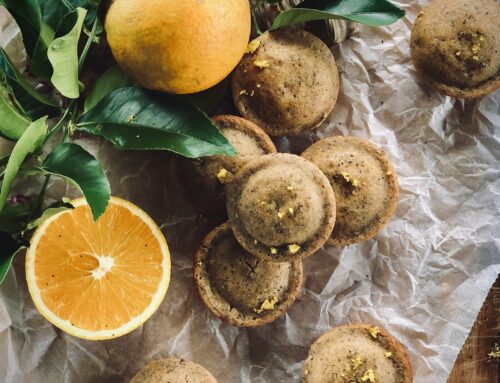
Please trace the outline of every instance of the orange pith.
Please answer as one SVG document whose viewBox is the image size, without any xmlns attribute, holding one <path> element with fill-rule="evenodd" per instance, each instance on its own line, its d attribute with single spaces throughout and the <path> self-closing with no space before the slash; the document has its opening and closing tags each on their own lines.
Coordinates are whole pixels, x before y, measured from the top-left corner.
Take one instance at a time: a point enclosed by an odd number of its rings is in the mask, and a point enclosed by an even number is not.
<svg viewBox="0 0 500 383">
<path fill-rule="evenodd" d="M 141 316 L 157 300 L 159 290 L 166 289 L 165 283 L 166 273 L 170 273 L 170 263 L 166 266 L 165 257 L 169 255 L 164 238 L 147 223 L 141 214 L 140 218 L 123 200 L 112 199 L 106 211 L 97 222 L 93 221 L 91 211 L 87 204 L 76 204 L 75 209 L 60 213 L 57 217 L 46 224 L 41 235 L 36 235 L 27 259 L 27 277 L 31 292 L 36 305 L 47 318 L 56 325 L 44 311 L 49 311 L 51 315 L 67 323 L 68 327 L 93 333 L 105 331 L 109 333 L 98 338 L 106 338 L 115 336 L 113 330 L 119 329 Z M 28 266 L 32 257 L 32 273 Z M 143 321 L 127 330 L 127 332 L 140 325 Z M 34 274 L 34 281 L 30 281 L 30 274 Z M 119 204 L 113 202 L 123 201 Z"/>
</svg>

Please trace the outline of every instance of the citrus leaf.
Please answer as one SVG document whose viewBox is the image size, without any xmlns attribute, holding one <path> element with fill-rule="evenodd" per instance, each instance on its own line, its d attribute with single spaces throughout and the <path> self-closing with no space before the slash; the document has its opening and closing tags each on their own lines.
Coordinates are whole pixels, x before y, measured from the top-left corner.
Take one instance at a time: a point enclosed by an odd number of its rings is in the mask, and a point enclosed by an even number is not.
<svg viewBox="0 0 500 383">
<path fill-rule="evenodd" d="M 86 9 L 88 11 L 85 20 L 85 26 L 89 29 L 91 29 L 92 25 L 97 17 L 100 9 L 100 5 L 104 5 L 108 2 L 97 0 L 65 0 L 72 5 L 75 10 L 79 7 Z M 97 31 L 97 36 L 103 32 L 103 26 L 100 22 Z M 56 2 L 60 0 L 46 0 L 44 1 Z"/>
<path fill-rule="evenodd" d="M 206 113 L 210 113 L 218 104 L 224 96 L 227 90 L 230 80 L 229 76 L 222 81 L 213 87 L 201 92 L 191 94 L 179 95 L 178 97 L 184 100 L 189 102 L 197 107 Z"/>
<path fill-rule="evenodd" d="M 45 221 L 55 215 L 67 210 L 75 208 L 71 205 L 67 204 L 65 205 L 59 207 L 49 208 L 48 208 L 44 211 L 40 217 L 30 222 L 26 227 L 27 230 L 31 230 L 36 228 L 43 224 Z"/>
<path fill-rule="evenodd" d="M 32 57 L 39 39 L 42 21 L 40 7 L 37 0 L 2 0 L 0 4 L 4 5 L 11 14 L 20 28 L 25 48 L 29 56 Z"/>
<path fill-rule="evenodd" d="M 25 132 L 17 142 L 13 149 L 6 167 L 3 181 L 0 188 L 0 211 L 2 211 L 14 180 L 22 164 L 27 156 L 35 151 L 43 141 L 47 134 L 47 127 L 46 123 L 47 117 L 44 117 L 31 123 Z"/>
<path fill-rule="evenodd" d="M 48 48 L 55 36 L 55 32 L 46 24 L 42 21 L 40 34 L 39 39 L 32 57 L 31 69 L 31 73 L 39 79 L 43 81 L 47 81 L 50 79 L 52 72 L 52 68 L 49 61 L 47 56 Z"/>
<path fill-rule="evenodd" d="M 106 71 L 95 83 L 85 100 L 84 107 L 84 112 L 88 111 L 98 104 L 106 95 L 117 89 L 132 85 L 134 81 L 116 66 L 113 66 Z"/>
<path fill-rule="evenodd" d="M 54 32 L 43 20 L 40 5 L 38 0 L 2 0 L 3 4 L 12 15 L 18 24 L 21 31 L 24 44 L 28 55 L 32 60 L 31 72 L 42 80 L 47 80 L 50 76 L 50 64 L 47 59 L 47 49 L 54 36 Z"/>
<path fill-rule="evenodd" d="M 38 0 L 40 6 L 42 17 L 43 22 L 47 25 L 54 31 L 58 31 L 61 24 L 67 15 L 71 13 L 76 12 L 76 8 L 69 1 L 65 0 Z M 69 32 L 69 29 L 62 33 L 65 34 Z M 73 25 L 76 21 L 76 17 L 74 18 Z"/>
<path fill-rule="evenodd" d="M 45 115 L 52 117 L 56 115 L 60 112 L 60 108 L 54 103 L 42 95 L 24 78 L 10 61 L 4 50 L 0 48 L 0 72 L 3 72 L 5 77 L 4 81 L 12 91 L 18 103 L 25 113 L 32 119 L 37 119 Z"/>
<path fill-rule="evenodd" d="M 44 162 L 42 169 L 47 173 L 62 177 L 79 188 L 85 197 L 91 209 L 95 221 L 105 212 L 111 193 L 109 183 L 105 175 L 101 163 L 79 145 L 72 143 L 65 143 L 55 148 L 47 157 Z"/>
<path fill-rule="evenodd" d="M 32 205 L 28 203 L 16 204 L 10 203 L 6 203 L 4 207 L 0 213 L 0 231 L 12 234 L 21 232 L 24 228 L 29 217 L 31 213 Z"/>
<path fill-rule="evenodd" d="M 285 26 L 297 24 L 315 20 L 340 19 L 345 19 L 365 24 L 371 26 L 382 26 L 392 24 L 405 15 L 405 11 L 401 9 L 394 4 L 387 0 L 306 0 L 297 7 L 284 11 L 277 16 L 274 21 L 271 29 L 276 29 Z"/>
<path fill-rule="evenodd" d="M 78 8 L 78 17 L 77 21 L 70 32 L 63 36 L 56 38 L 50 45 L 47 52 L 49 60 L 53 68 L 53 73 L 51 79 L 52 83 L 59 91 L 63 96 L 74 99 L 79 97 L 78 64 L 78 43 L 84 19 L 87 11 L 82 8 Z"/>
<path fill-rule="evenodd" d="M 12 97 L 8 89 L 0 83 L 0 134 L 8 139 L 15 140 L 19 139 L 27 128 L 31 122 L 30 120 L 23 115 L 12 101 L 11 97 Z"/>
<path fill-rule="evenodd" d="M 6 166 L 10 157 L 10 155 L 7 155 L 3 157 L 0 157 L 0 167 Z"/>
<path fill-rule="evenodd" d="M 77 129 L 92 134 L 101 136 L 113 143 L 118 149 L 145 150 L 168 150 L 190 158 L 220 154 L 225 155 L 234 155 L 235 151 L 213 123 L 207 116 L 193 105 L 174 96 L 156 93 L 137 87 L 128 87 L 115 90 L 106 96 L 92 109 L 83 115 L 77 124 Z"/>
<path fill-rule="evenodd" d="M 26 247 L 22 244 L 21 244 L 14 240 L 8 233 L 0 232 L 0 285 L 4 280 L 6 275 L 12 264 L 13 259 L 17 253 Z"/>
</svg>

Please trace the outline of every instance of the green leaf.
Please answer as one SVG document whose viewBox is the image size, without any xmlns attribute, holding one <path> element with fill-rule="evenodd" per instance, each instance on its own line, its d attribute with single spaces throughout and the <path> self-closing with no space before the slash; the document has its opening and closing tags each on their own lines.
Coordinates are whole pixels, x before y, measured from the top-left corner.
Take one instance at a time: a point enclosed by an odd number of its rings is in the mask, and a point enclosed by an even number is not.
<svg viewBox="0 0 500 383">
<path fill-rule="evenodd" d="M 78 43 L 84 19 L 87 11 L 78 7 L 78 19 L 72 30 L 67 34 L 54 40 L 50 45 L 48 49 L 48 57 L 53 69 L 53 73 L 51 79 L 52 83 L 60 92 L 63 96 L 74 99 L 79 97 L 78 66 Z"/>
<path fill-rule="evenodd" d="M 40 217 L 32 221 L 27 225 L 26 230 L 31 230 L 36 228 L 43 224 L 45 221 L 55 215 L 68 210 L 75 208 L 71 205 L 67 204 L 59 207 L 49 208 L 48 208 L 44 211 Z"/>
<path fill-rule="evenodd" d="M 54 103 L 42 95 L 24 78 L 10 61 L 4 50 L 0 48 L 0 73 L 3 73 L 5 77 L 4 80 L 12 91 L 18 103 L 25 113 L 32 119 L 37 119 L 45 115 L 52 117 L 60 113 L 60 108 Z"/>
<path fill-rule="evenodd" d="M 47 49 L 54 36 L 54 32 L 43 20 L 40 5 L 37 0 L 2 0 L 4 4 L 16 21 L 20 28 L 27 54 L 32 58 L 32 63 L 31 72 L 42 80 L 47 80 L 50 76 L 50 64 L 47 59 Z"/>
<path fill-rule="evenodd" d="M 0 212 L 0 232 L 5 232 L 11 234 L 18 233 L 22 231 L 26 225 L 26 222 L 31 214 L 32 204 L 19 204 L 6 203 L 4 207 Z"/>
<path fill-rule="evenodd" d="M 36 150 L 43 141 L 47 134 L 47 127 L 46 122 L 47 116 L 31 123 L 14 147 L 6 167 L 3 181 L 0 188 L 0 212 L 2 211 L 10 191 L 12 185 L 20 167 L 28 155 Z"/>
<path fill-rule="evenodd" d="M 32 57 L 39 39 L 42 21 L 40 7 L 37 0 L 2 0 L 2 3 L 12 15 L 16 21 L 21 31 L 26 50 L 29 56 Z"/>
<path fill-rule="evenodd" d="M 31 122 L 31 121 L 22 114 L 12 100 L 12 96 L 7 88 L 0 83 L 0 134 L 8 139 L 15 140 L 19 139 L 27 128 Z"/>
<path fill-rule="evenodd" d="M 75 17 L 72 24 L 73 26 L 76 21 L 76 9 L 69 1 L 65 0 L 38 0 L 40 6 L 43 22 L 51 28 L 54 32 L 58 30 L 61 24 L 69 13 L 75 13 Z M 62 33 L 64 34 L 68 33 L 71 28 Z"/>
<path fill-rule="evenodd" d="M 0 167 L 6 166 L 10 157 L 10 155 L 7 155 L 3 157 L 0 157 Z"/>
<path fill-rule="evenodd" d="M 0 285 L 4 280 L 6 275 L 12 264 L 13 259 L 17 253 L 26 247 L 16 241 L 7 233 L 0 232 Z"/>
<path fill-rule="evenodd" d="M 48 48 L 51 43 L 54 39 L 55 33 L 48 25 L 42 22 L 39 40 L 35 48 L 35 50 L 32 56 L 31 71 L 37 78 L 43 81 L 48 81 L 52 73 L 52 68 L 49 61 L 47 56 Z"/>
<path fill-rule="evenodd" d="M 85 100 L 84 107 L 84 112 L 88 111 L 94 107 L 108 94 L 117 89 L 132 85 L 135 82 L 115 65 L 106 71 L 95 83 Z"/>
<path fill-rule="evenodd" d="M 229 76 L 213 87 L 204 91 L 196 93 L 183 95 L 178 95 L 178 97 L 184 100 L 189 102 L 197 107 L 205 113 L 209 113 L 215 108 L 225 95 L 230 81 L 230 77 Z"/>
<path fill-rule="evenodd" d="M 94 220 L 96 220 L 105 212 L 111 193 L 109 183 L 104 173 L 102 165 L 90 154 L 78 145 L 71 143 L 64 143 L 53 150 L 46 158 L 43 165 L 43 170 L 48 173 L 62 177 L 76 186 L 81 190 L 91 208 Z"/>
<path fill-rule="evenodd" d="M 287 10 L 279 14 L 274 21 L 271 29 L 276 29 L 285 26 L 302 23 L 315 20 L 338 19 L 345 19 L 365 24 L 371 26 L 382 26 L 391 24 L 404 16 L 406 12 L 387 0 L 306 0 L 296 8 Z"/>
<path fill-rule="evenodd" d="M 66 0 L 73 5 L 74 10 L 79 7 L 86 9 L 88 12 L 85 19 L 85 26 L 90 29 L 95 20 L 98 15 L 98 10 L 101 4 L 105 5 L 104 4 L 108 2 L 97 0 Z M 102 23 L 99 23 L 97 34 L 98 35 L 103 32 L 103 27 Z M 50 0 L 53 1 L 59 1 L 57 0 Z"/>
<path fill-rule="evenodd" d="M 220 154 L 225 155 L 234 155 L 235 151 L 209 118 L 202 112 L 194 106 L 174 96 L 156 93 L 137 87 L 128 87 L 115 90 L 106 96 L 91 110 L 83 115 L 77 124 L 77 129 L 92 134 L 101 136 L 113 143 L 118 149 L 145 150 L 168 150 L 190 158 Z"/>
</svg>

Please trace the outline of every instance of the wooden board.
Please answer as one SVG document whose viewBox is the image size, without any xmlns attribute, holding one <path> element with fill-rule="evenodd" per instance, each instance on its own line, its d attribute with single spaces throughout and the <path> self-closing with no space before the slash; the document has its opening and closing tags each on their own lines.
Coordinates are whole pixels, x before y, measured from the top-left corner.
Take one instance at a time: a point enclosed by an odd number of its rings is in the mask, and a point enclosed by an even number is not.
<svg viewBox="0 0 500 383">
<path fill-rule="evenodd" d="M 500 275 L 489 293 L 487 298 L 478 316 L 469 336 L 464 345 L 458 357 L 447 383 L 500 383 L 500 359 L 495 359 L 488 356 L 495 344 L 496 343 L 500 345 Z"/>
</svg>

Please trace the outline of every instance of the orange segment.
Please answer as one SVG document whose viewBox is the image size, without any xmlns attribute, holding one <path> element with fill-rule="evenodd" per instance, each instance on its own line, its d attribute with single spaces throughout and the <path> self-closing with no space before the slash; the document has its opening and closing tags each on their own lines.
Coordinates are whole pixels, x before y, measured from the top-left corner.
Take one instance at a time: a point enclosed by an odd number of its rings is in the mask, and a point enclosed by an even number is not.
<svg viewBox="0 0 500 383">
<path fill-rule="evenodd" d="M 165 239 L 156 224 L 141 209 L 126 201 L 112 197 L 106 211 L 97 222 L 93 221 L 90 209 L 84 199 L 73 201 L 75 208 L 58 214 L 42 224 L 35 233 L 28 251 L 26 263 L 28 284 L 34 303 L 42 314 L 54 325 L 75 336 L 87 339 L 108 339 L 126 334 L 139 326 L 152 315 L 162 301 L 168 287 L 170 276 L 170 257 Z"/>
</svg>

